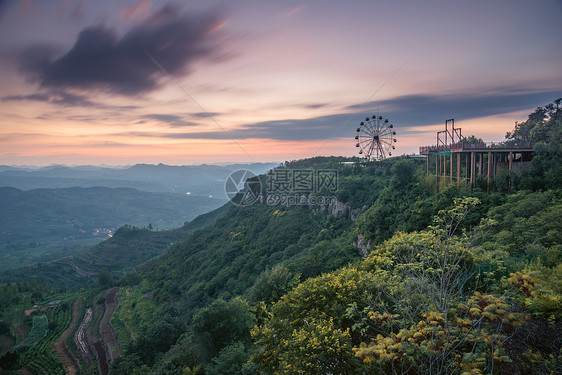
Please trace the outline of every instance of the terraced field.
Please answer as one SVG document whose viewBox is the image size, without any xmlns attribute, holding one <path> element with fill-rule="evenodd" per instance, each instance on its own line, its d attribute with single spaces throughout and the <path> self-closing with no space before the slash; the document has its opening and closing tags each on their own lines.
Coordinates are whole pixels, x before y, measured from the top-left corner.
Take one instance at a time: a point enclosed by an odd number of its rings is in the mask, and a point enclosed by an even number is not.
<svg viewBox="0 0 562 375">
<path fill-rule="evenodd" d="M 73 375 L 97 370 L 103 375 L 109 374 L 111 364 L 121 353 L 120 344 L 115 335 L 115 331 L 110 321 L 117 306 L 117 300 L 116 296 L 119 288 L 109 288 L 96 294 L 92 293 L 73 296 L 48 307 L 41 307 L 42 313 L 33 317 L 33 325 L 31 330 L 27 335 L 16 347 L 20 357 L 20 370 L 28 374 L 43 374 L 48 375 L 69 374 Z"/>
</svg>

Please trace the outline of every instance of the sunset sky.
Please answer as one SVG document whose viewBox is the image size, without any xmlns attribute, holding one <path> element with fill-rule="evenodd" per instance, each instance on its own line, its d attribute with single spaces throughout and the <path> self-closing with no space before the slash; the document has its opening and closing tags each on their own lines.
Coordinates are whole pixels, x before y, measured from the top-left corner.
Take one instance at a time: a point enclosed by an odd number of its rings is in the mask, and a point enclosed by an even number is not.
<svg viewBox="0 0 562 375">
<path fill-rule="evenodd" d="M 380 114 L 395 124 L 398 140 L 395 155 L 417 153 L 418 146 L 433 144 L 436 131 L 441 129 L 446 119 L 453 118 L 465 135 L 473 134 L 487 141 L 498 141 L 533 110 L 562 96 L 562 0 L 388 1 L 279 0 L 183 1 L 106 1 L 102 0 L 0 1 L 0 164 L 16 165 L 83 164 L 124 165 L 138 163 L 192 164 L 290 160 L 321 155 L 355 155 L 354 130 L 365 115 Z"/>
</svg>

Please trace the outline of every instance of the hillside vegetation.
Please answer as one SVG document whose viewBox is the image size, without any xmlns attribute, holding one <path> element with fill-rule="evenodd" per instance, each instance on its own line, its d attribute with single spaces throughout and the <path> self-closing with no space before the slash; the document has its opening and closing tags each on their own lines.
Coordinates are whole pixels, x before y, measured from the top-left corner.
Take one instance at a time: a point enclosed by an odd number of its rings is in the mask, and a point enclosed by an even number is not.
<svg viewBox="0 0 562 375">
<path fill-rule="evenodd" d="M 546 374 L 560 374 L 562 338 L 562 225 L 559 219 L 562 212 L 561 150 L 562 114 L 559 101 L 538 109 L 506 136 L 508 141 L 531 139 L 537 151 L 527 173 L 509 176 L 513 194 L 486 194 L 478 188 L 444 184 L 436 193 L 434 179 L 424 178 L 424 161 L 406 157 L 365 164 L 343 164 L 346 158 L 324 157 L 288 162 L 276 169 L 281 176 L 296 170 L 337 171 L 338 185 L 336 191 L 320 190 L 309 194 L 289 191 L 308 198 L 333 195 L 328 204 L 271 204 L 270 176 L 263 175 L 249 181 L 238 202 L 245 203 L 244 197 L 258 197 L 253 204 L 229 205 L 211 219 L 202 220 L 199 227 L 160 256 L 129 272 L 119 280 L 118 306 L 111 319 L 122 345 L 122 355 L 112 362 L 112 373 L 119 374 Z M 46 288 L 42 283 L 26 286 L 22 295 L 11 285 L 4 286 L 12 298 L 29 298 L 32 290 Z M 134 244 L 143 234 L 124 231 Z M 103 272 L 98 281 L 109 285 L 114 282 Z"/>
<path fill-rule="evenodd" d="M 138 283 L 126 287 L 116 318 L 136 329 L 126 333 L 128 343 L 121 358 L 114 363 L 115 373 L 163 373 L 247 374 L 458 373 L 554 373 L 560 369 L 561 245 L 561 186 L 559 182 L 561 113 L 558 102 L 536 111 L 544 114 L 538 122 L 535 113 L 508 135 L 508 140 L 531 138 L 538 152 L 528 173 L 512 177 L 514 195 L 487 194 L 465 186 L 450 185 L 433 194 L 434 186 L 423 177 L 423 164 L 417 160 L 401 159 L 366 165 L 342 165 L 339 158 L 320 158 L 286 163 L 283 169 L 337 169 L 339 178 L 337 200 L 347 208 L 337 216 L 325 212 L 326 207 L 302 206 L 270 206 L 262 202 L 246 207 L 233 207 L 214 225 L 196 233 L 162 257 L 143 266 L 138 273 Z"/>
</svg>

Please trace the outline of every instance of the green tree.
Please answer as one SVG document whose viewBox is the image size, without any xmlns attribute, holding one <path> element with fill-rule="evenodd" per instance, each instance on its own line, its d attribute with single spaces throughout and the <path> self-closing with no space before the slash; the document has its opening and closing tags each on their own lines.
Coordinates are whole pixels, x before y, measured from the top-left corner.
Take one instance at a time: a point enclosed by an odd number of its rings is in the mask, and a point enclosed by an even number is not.
<svg viewBox="0 0 562 375">
<path fill-rule="evenodd" d="M 415 174 L 417 167 L 415 161 L 407 159 L 400 159 L 393 164 L 391 168 L 391 187 L 395 189 L 399 188 L 404 190 L 412 184 L 417 182 L 417 178 L 415 178 Z"/>
<path fill-rule="evenodd" d="M 10 336 L 11 334 L 10 330 L 10 326 L 5 322 L 1 320 L 0 321 L 0 335 L 6 335 Z"/>
<path fill-rule="evenodd" d="M 484 142 L 484 140 L 473 135 L 471 135 L 467 137 L 464 137 L 462 141 L 467 144 L 483 144 Z"/>
<path fill-rule="evenodd" d="M 270 269 L 266 270 L 259 275 L 250 292 L 251 299 L 256 302 L 263 301 L 267 304 L 276 301 L 293 288 L 299 284 L 300 275 L 291 272 L 288 268 L 283 265 L 278 265 Z"/>
<path fill-rule="evenodd" d="M 271 318 L 255 328 L 252 333 L 254 342 L 259 349 L 252 358 L 252 362 L 259 366 L 259 373 L 270 374 L 308 374 L 312 373 L 323 374 L 341 374 L 352 373 L 359 363 L 351 351 L 352 339 L 349 329 L 352 322 L 344 317 L 349 304 L 360 301 L 365 307 L 368 291 L 377 289 L 379 280 L 370 273 L 351 267 L 347 267 L 338 271 L 307 280 L 283 297 L 271 307 Z"/>
<path fill-rule="evenodd" d="M 0 357 L 0 369 L 9 370 L 13 369 L 18 367 L 19 355 L 17 351 L 9 351 Z"/>
<path fill-rule="evenodd" d="M 107 287 L 112 285 L 113 281 L 113 279 L 110 272 L 105 268 L 99 272 L 98 279 L 98 283 L 102 286 Z"/>
<path fill-rule="evenodd" d="M 250 351 L 243 342 L 238 341 L 223 348 L 215 358 L 205 368 L 205 373 L 208 375 L 252 375 L 256 373 L 252 365 L 248 364 L 247 362 L 250 357 Z"/>
<path fill-rule="evenodd" d="M 155 312 L 155 317 L 150 325 L 143 326 L 138 333 L 137 338 L 129 342 L 125 348 L 125 355 L 121 357 L 121 360 L 116 362 L 115 368 L 122 373 L 130 373 L 132 368 L 138 368 L 144 365 L 153 366 L 158 357 L 169 350 L 173 343 L 177 340 L 181 333 L 183 327 L 177 322 L 177 317 L 172 316 L 166 309 Z"/>
<path fill-rule="evenodd" d="M 246 342 L 250 342 L 250 331 L 254 325 L 253 318 L 248 303 L 239 296 L 229 301 L 218 299 L 214 301 L 208 306 L 200 310 L 194 317 L 192 323 L 192 328 L 195 342 L 199 344 L 201 358 L 203 362 L 207 362 L 218 354 L 220 350 L 237 341 Z"/>
<path fill-rule="evenodd" d="M 43 293 L 42 295 L 41 291 L 35 291 L 31 294 L 31 298 L 32 302 L 37 303 L 43 299 Z"/>
<path fill-rule="evenodd" d="M 562 105 L 561 107 L 562 97 L 545 106 L 537 108 L 534 112 L 530 114 L 525 122 L 516 123 L 513 131 L 506 134 L 506 138 L 509 142 L 516 143 L 520 141 L 531 141 L 535 150 L 535 157 L 533 158 L 531 171 L 523 174 L 521 181 L 521 188 L 535 190 L 549 188 L 558 188 L 562 187 Z"/>
</svg>

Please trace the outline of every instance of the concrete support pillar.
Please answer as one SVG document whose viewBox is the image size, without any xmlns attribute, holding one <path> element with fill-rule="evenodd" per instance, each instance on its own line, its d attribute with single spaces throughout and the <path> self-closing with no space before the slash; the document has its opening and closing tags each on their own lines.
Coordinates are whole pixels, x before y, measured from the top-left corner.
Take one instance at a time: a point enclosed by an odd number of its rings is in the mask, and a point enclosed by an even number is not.
<svg viewBox="0 0 562 375">
<path fill-rule="evenodd" d="M 457 184 L 460 185 L 461 183 L 461 157 L 462 153 L 460 152 L 458 153 L 457 154 Z"/>
<path fill-rule="evenodd" d="M 453 153 L 451 153 L 450 156 L 450 181 L 452 184 L 453 180 Z"/>
<path fill-rule="evenodd" d="M 469 167 L 469 162 L 470 158 L 469 158 L 468 154 L 465 154 L 465 182 L 468 183 L 470 178 Z"/>
<path fill-rule="evenodd" d="M 491 189 L 490 190 L 491 165 L 493 157 L 491 151 L 488 151 L 487 164 L 487 192 L 490 193 Z"/>
<path fill-rule="evenodd" d="M 437 153 L 435 156 L 435 165 L 436 171 L 435 175 L 436 175 L 437 188 L 438 190 L 439 182 L 439 162 L 440 164 L 439 156 Z"/>
<path fill-rule="evenodd" d="M 473 187 L 474 185 L 474 170 L 476 158 L 473 150 L 470 154 L 470 186 Z"/>
<path fill-rule="evenodd" d="M 512 169 L 513 152 L 510 151 L 508 155 L 508 158 L 509 166 L 508 168 L 510 172 Z"/>
</svg>

